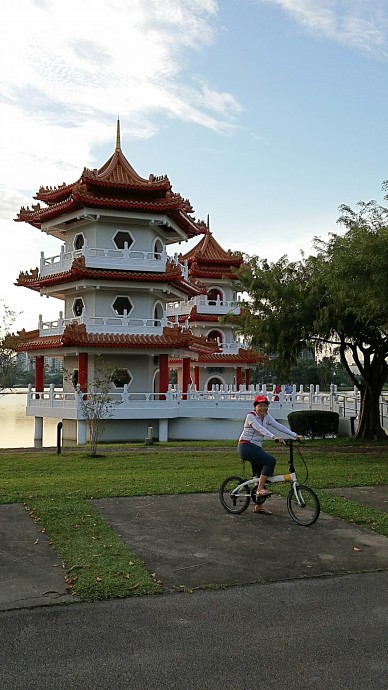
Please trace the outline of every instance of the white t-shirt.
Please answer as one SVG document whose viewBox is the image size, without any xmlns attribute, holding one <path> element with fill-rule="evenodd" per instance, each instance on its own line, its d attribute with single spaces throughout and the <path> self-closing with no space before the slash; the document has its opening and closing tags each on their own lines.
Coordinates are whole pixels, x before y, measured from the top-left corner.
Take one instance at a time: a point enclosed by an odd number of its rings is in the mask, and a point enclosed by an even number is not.
<svg viewBox="0 0 388 690">
<path fill-rule="evenodd" d="M 263 438 L 274 439 L 275 435 L 267 428 L 270 426 L 292 438 L 296 438 L 297 434 L 275 420 L 270 414 L 266 414 L 262 421 L 254 411 L 247 414 L 243 429 L 239 439 L 239 443 L 251 443 L 262 447 Z"/>
</svg>

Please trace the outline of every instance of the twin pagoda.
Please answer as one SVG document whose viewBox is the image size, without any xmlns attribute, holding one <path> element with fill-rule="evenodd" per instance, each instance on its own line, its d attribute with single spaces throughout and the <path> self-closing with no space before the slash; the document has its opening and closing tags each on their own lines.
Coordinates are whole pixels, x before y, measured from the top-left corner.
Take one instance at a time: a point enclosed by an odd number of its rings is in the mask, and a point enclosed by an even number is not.
<svg viewBox="0 0 388 690">
<path fill-rule="evenodd" d="M 19 331 L 13 342 L 15 350 L 29 354 L 35 360 L 35 385 L 29 390 L 26 414 L 35 417 L 35 446 L 42 444 L 45 417 L 58 418 L 63 424 L 63 439 L 83 444 L 88 441 L 88 427 L 80 403 L 80 394 L 86 394 L 104 372 L 108 372 L 112 399 L 118 401 L 104 425 L 103 440 L 120 441 L 144 439 L 152 426 L 152 435 L 157 439 L 229 437 L 231 417 L 237 417 L 239 429 L 246 406 L 246 394 L 241 400 L 240 393 L 248 391 L 250 367 L 262 360 L 259 354 L 235 339 L 233 320 L 222 321 L 225 315 L 240 315 L 240 305 L 232 282 L 243 261 L 242 254 L 224 250 L 215 240 L 207 223 L 195 220 L 190 202 L 174 191 L 167 176 L 141 178 L 122 153 L 118 122 L 115 152 L 100 169 L 84 169 L 76 183 L 40 188 L 30 209 L 22 207 L 16 219 L 58 239 L 58 255 L 47 257 L 41 252 L 39 268 L 20 273 L 16 284 L 60 301 L 57 320 L 48 322 L 40 315 L 35 331 Z M 64 374 L 64 391 L 44 388 L 44 357 L 62 358 Z M 196 238 L 199 242 L 187 253 L 167 253 L 168 248 Z"/>
</svg>

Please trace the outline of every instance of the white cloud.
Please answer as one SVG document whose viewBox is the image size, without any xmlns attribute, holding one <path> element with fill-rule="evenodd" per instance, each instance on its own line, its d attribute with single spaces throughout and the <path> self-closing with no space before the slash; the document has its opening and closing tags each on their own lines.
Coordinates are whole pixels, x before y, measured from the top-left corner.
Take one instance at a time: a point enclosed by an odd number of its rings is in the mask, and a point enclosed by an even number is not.
<svg viewBox="0 0 388 690">
<path fill-rule="evenodd" d="M 201 123 L 202 110 L 207 106 L 206 101 L 196 102 L 194 89 L 185 92 L 191 96 L 192 112 L 185 110 L 179 96 L 181 84 L 187 82 L 183 77 L 189 55 L 188 50 L 203 50 L 214 41 L 216 30 L 212 23 L 217 13 L 218 3 L 213 0 L 138 0 L 117 1 L 71 0 L 34 3 L 30 0 L 21 0 L 14 4 L 9 3 L 3 13 L 4 17 L 3 34 L 0 50 L 0 62 L 10 67 L 1 74 L 1 91 L 9 103 L 49 123 L 53 122 L 53 111 L 58 123 L 63 126 L 77 126 L 94 112 L 101 117 L 114 110 L 123 114 L 151 113 L 159 108 L 160 102 L 175 117 L 190 117 Z M 236 107 L 236 101 L 228 94 L 218 94 L 207 87 L 215 102 L 220 95 L 225 106 L 217 124 L 221 130 L 228 119 L 228 108 L 232 114 Z M 173 96 L 174 106 L 169 108 L 166 94 Z M 201 124 L 209 126 L 206 114 Z"/>
<path fill-rule="evenodd" d="M 30 205 L 32 194 L 43 184 L 76 181 L 84 166 L 97 167 L 102 163 L 95 145 L 112 144 L 112 117 L 120 113 L 122 139 L 145 139 L 154 135 L 164 124 L 161 116 L 194 124 L 222 133 L 231 133 L 241 107 L 231 94 L 217 91 L 202 75 L 193 73 L 192 57 L 212 47 L 219 30 L 218 21 L 218 0 L 83 0 L 19 0 L 15 3 L 7 2 L 2 8 L 2 39 L 0 43 L 0 62 L 3 67 L 0 73 L 0 253 L 4 258 L 0 275 L 0 290 L 6 302 L 17 311 L 23 310 L 26 327 L 36 327 L 37 301 L 48 317 L 56 318 L 60 306 L 58 300 L 42 300 L 34 293 L 12 286 L 20 270 L 27 270 L 36 265 L 41 249 L 49 256 L 58 252 L 49 238 L 22 224 L 16 228 L 13 220 L 21 205 Z M 17 229 L 18 247 L 11 243 Z"/>
<path fill-rule="evenodd" d="M 269 3 L 279 6 L 294 17 L 294 19 L 316 34 L 322 35 L 341 43 L 375 53 L 387 56 L 388 8 L 385 0 L 338 0 L 258 0 L 262 2 Z"/>
<path fill-rule="evenodd" d="M 160 125 L 160 115 L 196 124 L 219 132 L 230 133 L 235 126 L 235 117 L 242 108 L 231 94 L 218 91 L 205 82 L 203 76 L 191 74 L 189 60 L 193 51 L 203 51 L 213 43 L 217 35 L 216 21 L 219 3 L 215 0 L 135 0 L 66 0 L 18 0 L 17 4 L 8 2 L 3 9 L 3 28 L 0 46 L 0 63 L 8 66 L 0 73 L 0 155 L 3 171 L 7 170 L 7 185 L 21 189 L 36 189 L 36 170 L 38 166 L 47 179 L 56 179 L 58 168 L 66 181 L 73 181 L 85 164 L 93 166 L 93 145 L 112 142 L 112 114 L 120 113 L 123 136 L 137 138 L 147 138 L 155 134 Z"/>
</svg>

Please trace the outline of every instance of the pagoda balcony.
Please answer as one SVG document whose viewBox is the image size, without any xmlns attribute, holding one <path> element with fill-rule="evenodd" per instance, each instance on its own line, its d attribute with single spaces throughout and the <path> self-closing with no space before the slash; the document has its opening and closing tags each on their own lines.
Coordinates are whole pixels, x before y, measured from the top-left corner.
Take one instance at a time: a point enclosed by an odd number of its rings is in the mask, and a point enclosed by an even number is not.
<svg viewBox="0 0 388 690">
<path fill-rule="evenodd" d="M 168 317 L 176 317 L 189 315 L 195 306 L 198 314 L 203 314 L 219 316 L 228 314 L 239 315 L 241 310 L 240 302 L 236 301 L 225 301 L 220 299 L 218 296 L 216 300 L 210 300 L 204 295 L 199 295 L 185 302 L 168 303 L 166 312 Z"/>
<path fill-rule="evenodd" d="M 43 252 L 41 252 L 40 264 L 40 276 L 41 278 L 69 271 L 75 259 L 84 257 L 86 268 L 125 270 L 147 272 L 165 272 L 166 268 L 166 264 L 168 256 L 166 251 L 161 252 L 130 250 L 127 245 L 122 249 L 108 248 L 90 248 L 85 241 L 84 246 L 80 249 L 66 252 L 63 245 L 59 254 L 51 257 L 45 257 Z M 184 268 L 182 265 L 182 274 Z"/>
<path fill-rule="evenodd" d="M 215 356 L 220 355 L 238 355 L 240 349 L 249 349 L 249 345 L 245 342 L 234 341 L 229 343 L 224 342 L 219 344 L 220 351 L 214 353 Z"/>
<path fill-rule="evenodd" d="M 78 324 L 85 325 L 87 333 L 132 335 L 136 334 L 141 335 L 162 335 L 164 327 L 170 325 L 165 317 L 158 319 L 131 318 L 125 314 L 123 315 L 99 317 L 98 316 L 90 317 L 84 311 L 81 316 L 68 318 L 64 318 L 61 311 L 57 320 L 43 322 L 41 314 L 39 317 L 39 337 L 62 335 L 66 326 Z"/>
</svg>

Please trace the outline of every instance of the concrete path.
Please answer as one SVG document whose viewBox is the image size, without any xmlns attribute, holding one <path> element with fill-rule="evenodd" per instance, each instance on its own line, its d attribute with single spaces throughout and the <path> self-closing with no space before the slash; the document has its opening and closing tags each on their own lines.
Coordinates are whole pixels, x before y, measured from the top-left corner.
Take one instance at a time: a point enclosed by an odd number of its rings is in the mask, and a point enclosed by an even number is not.
<svg viewBox="0 0 388 690">
<path fill-rule="evenodd" d="M 191 495 L 134 497 L 93 501 L 94 505 L 124 542 L 162 582 L 166 589 L 175 590 L 216 585 L 244 584 L 344 574 L 388 569 L 388 539 L 382 536 L 323 514 L 312 527 L 302 527 L 293 522 L 287 512 L 285 499 L 274 495 L 265 503 L 274 512 L 272 516 L 254 514 L 250 506 L 242 515 L 230 515 L 222 507 L 216 494 L 195 494 Z"/>
<path fill-rule="evenodd" d="M 35 523 L 23 506 L 19 504 L 13 505 L 0 505 L 0 610 L 6 610 L 14 608 L 25 608 L 63 602 L 69 602 L 75 599 L 67 593 L 62 563 L 47 540 L 39 525 Z"/>
<path fill-rule="evenodd" d="M 251 507 L 238 517 L 224 511 L 216 494 L 192 494 L 176 496 L 154 496 L 99 500 L 92 502 L 125 543 L 162 582 L 166 591 L 217 586 L 289 580 L 382 570 L 388 570 L 388 539 L 372 532 L 322 514 L 316 524 L 308 528 L 297 526 L 287 514 L 285 499 L 273 496 L 266 504 L 274 511 L 272 516 L 254 515 Z M 62 564 L 41 530 L 22 505 L 2 505 L 0 511 L 0 611 L 73 602 L 77 599 L 67 593 Z M 375 507 L 388 512 L 388 487 L 335 490 L 342 495 L 352 491 L 351 500 L 368 501 Z"/>
</svg>

